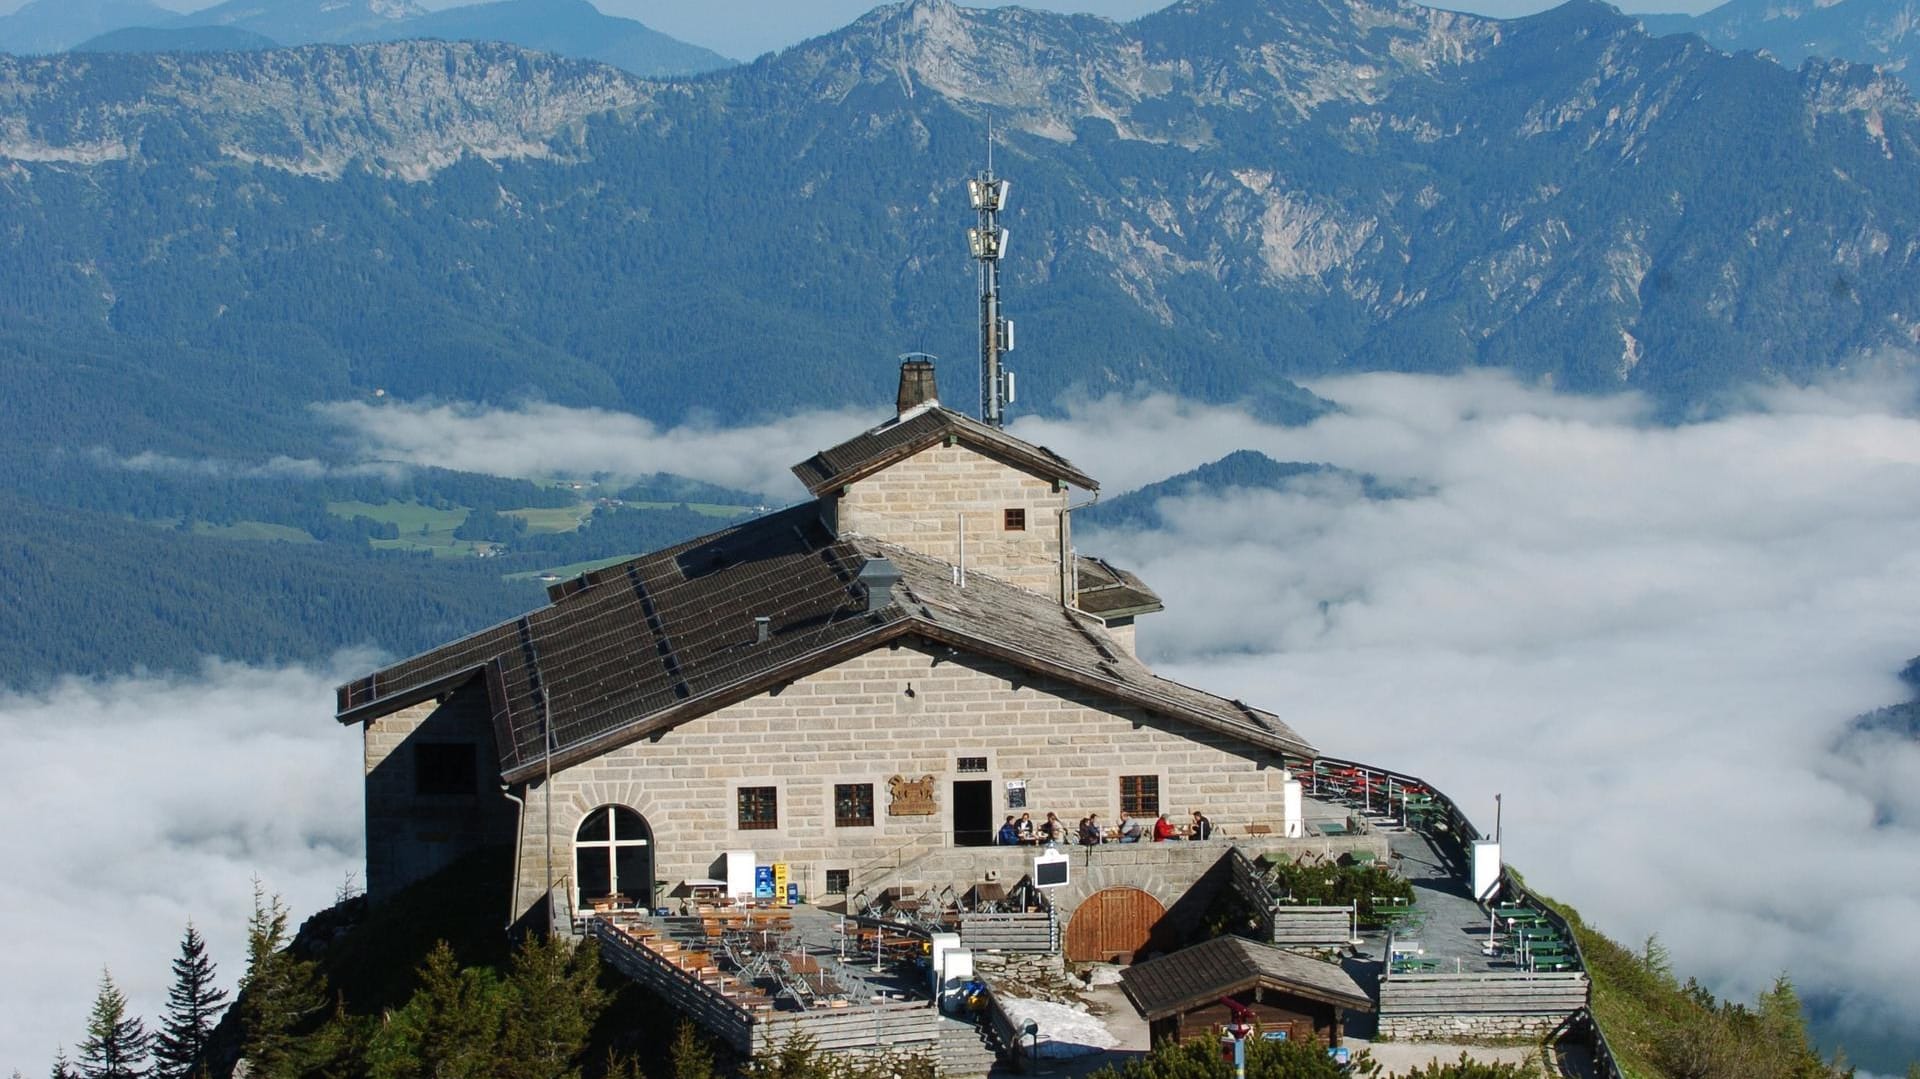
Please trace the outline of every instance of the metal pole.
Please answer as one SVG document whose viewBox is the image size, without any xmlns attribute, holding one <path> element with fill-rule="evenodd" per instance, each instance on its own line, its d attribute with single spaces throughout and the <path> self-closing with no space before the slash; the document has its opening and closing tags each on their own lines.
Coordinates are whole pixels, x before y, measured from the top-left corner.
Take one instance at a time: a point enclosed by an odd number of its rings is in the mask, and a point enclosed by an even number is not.
<svg viewBox="0 0 1920 1079">
<path fill-rule="evenodd" d="M 1234 1040 L 1234 1057 L 1235 1079 L 1246 1079 L 1245 1050 L 1245 1037 L 1241 1031 L 1245 1028 L 1237 1025 Z"/>
<path fill-rule="evenodd" d="M 557 914 L 553 895 L 554 883 L 552 839 L 552 758 L 554 745 L 551 722 L 550 695 L 544 683 L 541 688 L 544 750 L 544 772 L 543 788 L 545 847 L 545 895 L 548 914 L 548 929 L 550 938 L 555 934 L 557 927 Z"/>
</svg>

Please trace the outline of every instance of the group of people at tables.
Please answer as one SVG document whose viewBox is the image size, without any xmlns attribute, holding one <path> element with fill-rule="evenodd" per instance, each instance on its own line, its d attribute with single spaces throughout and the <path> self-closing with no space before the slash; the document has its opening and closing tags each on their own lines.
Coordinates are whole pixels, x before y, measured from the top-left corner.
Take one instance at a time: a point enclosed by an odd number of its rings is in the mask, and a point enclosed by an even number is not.
<svg viewBox="0 0 1920 1079">
<path fill-rule="evenodd" d="M 1037 824 L 1029 813 L 1022 813 L 1017 819 L 1010 813 L 996 834 L 997 845 L 1035 845 L 1054 846 L 1072 841 L 1087 847 L 1110 842 L 1127 843 L 1147 841 L 1207 840 L 1213 833 L 1213 824 L 1199 809 L 1191 811 L 1191 821 L 1184 827 L 1174 825 L 1164 812 L 1151 822 L 1122 813 L 1112 828 L 1103 827 L 1096 812 L 1081 819 L 1073 831 L 1051 811 Z"/>
</svg>

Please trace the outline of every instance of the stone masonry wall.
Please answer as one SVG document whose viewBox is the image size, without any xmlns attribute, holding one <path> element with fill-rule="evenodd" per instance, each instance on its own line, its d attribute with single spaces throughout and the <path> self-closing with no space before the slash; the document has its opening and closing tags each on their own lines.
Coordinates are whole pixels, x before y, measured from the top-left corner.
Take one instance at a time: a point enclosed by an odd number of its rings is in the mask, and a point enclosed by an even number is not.
<svg viewBox="0 0 1920 1079">
<path fill-rule="evenodd" d="M 509 846 L 514 840 L 518 811 L 498 791 L 498 758 L 484 690 L 478 680 L 441 702 L 426 702 L 365 723 L 363 734 L 366 810 L 367 891 L 375 902 L 444 867 L 466 853 L 484 846 Z M 437 744 L 472 747 L 473 789 L 467 794 L 421 794 L 416 789 L 416 755 L 420 746 Z"/>
<path fill-rule="evenodd" d="M 1451 1043 L 1506 1039 L 1536 1041 L 1560 1025 L 1567 1017 L 1563 1015 L 1460 1014 L 1452 1015 L 1380 1016 L 1378 1029 L 1380 1038 L 1407 1041 L 1447 1042 Z"/>
<path fill-rule="evenodd" d="M 935 446 L 850 485 L 834 505 L 839 529 L 898 544 L 951 563 L 960 562 L 958 517 L 965 520 L 965 567 L 1059 599 L 1061 547 L 1060 514 L 1067 504 L 1067 490 L 1056 490 L 1052 482 L 988 458 L 965 446 Z M 1007 531 L 1003 515 L 1008 508 L 1025 512 L 1025 530 Z"/>
<path fill-rule="evenodd" d="M 1024 780 L 1028 808 L 1038 822 L 1052 809 L 1070 826 L 1090 810 L 1110 822 L 1118 813 L 1120 775 L 1154 775 L 1159 783 L 1161 808 L 1177 819 L 1199 807 L 1231 835 L 1242 835 L 1247 822 L 1279 820 L 1281 793 L 1280 764 L 1272 755 L 1178 721 L 1161 718 L 1001 664 L 921 642 L 876 650 L 555 775 L 552 836 L 557 875 L 571 875 L 573 835 L 586 812 L 605 804 L 626 805 L 645 816 L 654 835 L 655 877 L 670 882 L 711 876 L 724 850 L 752 850 L 758 863 L 786 861 L 806 895 L 821 896 L 830 868 L 870 874 L 951 845 L 954 781 L 989 781 L 994 827 L 1008 811 L 1008 781 Z M 544 793 L 536 782 L 529 794 L 518 904 L 523 911 L 542 894 Z M 888 778 L 897 774 L 912 779 L 934 775 L 936 812 L 929 816 L 890 816 Z M 873 784 L 876 817 L 872 826 L 836 827 L 832 804 L 835 783 Z M 735 791 L 744 785 L 777 789 L 778 826 L 764 831 L 737 828 Z M 959 773 L 957 757 L 986 757 L 986 772 Z"/>
</svg>

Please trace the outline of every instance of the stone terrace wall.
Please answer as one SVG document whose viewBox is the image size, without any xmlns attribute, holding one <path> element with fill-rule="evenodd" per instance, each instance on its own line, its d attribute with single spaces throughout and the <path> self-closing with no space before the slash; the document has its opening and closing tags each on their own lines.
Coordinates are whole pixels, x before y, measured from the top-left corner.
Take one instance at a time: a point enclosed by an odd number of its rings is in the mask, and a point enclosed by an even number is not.
<svg viewBox="0 0 1920 1079">
<path fill-rule="evenodd" d="M 1538 1041 L 1565 1021 L 1566 1016 L 1520 1015 L 1435 1015 L 1431 1016 L 1382 1016 L 1379 1021 L 1379 1038 L 1396 1040 L 1455 1043 L 1488 1040 L 1515 1040 Z"/>
</svg>

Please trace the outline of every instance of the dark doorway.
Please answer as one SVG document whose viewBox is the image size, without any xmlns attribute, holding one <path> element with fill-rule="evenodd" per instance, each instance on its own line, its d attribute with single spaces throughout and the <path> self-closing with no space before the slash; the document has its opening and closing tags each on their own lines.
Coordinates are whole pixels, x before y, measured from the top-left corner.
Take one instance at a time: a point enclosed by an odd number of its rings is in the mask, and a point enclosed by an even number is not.
<svg viewBox="0 0 1920 1079">
<path fill-rule="evenodd" d="M 994 840 L 993 799 L 991 781 L 954 781 L 953 786 L 953 803 L 954 842 L 956 846 L 991 846 Z"/>
</svg>

